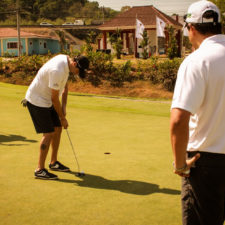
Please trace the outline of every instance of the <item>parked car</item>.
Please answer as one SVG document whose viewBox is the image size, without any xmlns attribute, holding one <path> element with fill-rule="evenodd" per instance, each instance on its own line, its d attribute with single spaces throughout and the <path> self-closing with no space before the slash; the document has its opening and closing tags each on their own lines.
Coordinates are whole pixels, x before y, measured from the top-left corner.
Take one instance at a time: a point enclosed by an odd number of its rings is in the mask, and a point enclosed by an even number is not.
<svg viewBox="0 0 225 225">
<path fill-rule="evenodd" d="M 103 20 L 92 20 L 91 23 L 91 25 L 99 25 L 103 24 Z"/>
<path fill-rule="evenodd" d="M 52 24 L 45 22 L 41 22 L 40 25 L 47 26 L 52 26 Z"/>
<path fill-rule="evenodd" d="M 74 25 L 84 25 L 84 21 L 82 20 L 75 20 Z"/>
<path fill-rule="evenodd" d="M 67 26 L 71 25 L 75 25 L 71 22 L 67 22 L 63 24 L 61 24 Z"/>
</svg>

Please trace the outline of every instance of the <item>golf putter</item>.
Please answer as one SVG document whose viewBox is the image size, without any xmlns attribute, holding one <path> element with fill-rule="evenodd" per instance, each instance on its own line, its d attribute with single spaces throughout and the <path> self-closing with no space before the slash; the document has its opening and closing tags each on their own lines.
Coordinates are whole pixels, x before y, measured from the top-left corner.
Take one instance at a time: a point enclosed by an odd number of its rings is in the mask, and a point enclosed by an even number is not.
<svg viewBox="0 0 225 225">
<path fill-rule="evenodd" d="M 69 134 L 68 129 L 66 129 L 67 135 L 70 142 L 71 146 L 75 159 L 76 163 L 77 163 L 78 171 L 75 175 L 79 177 L 84 176 L 85 176 L 85 173 L 82 171 L 80 171 L 80 166 L 75 152 L 71 139 Z"/>
</svg>

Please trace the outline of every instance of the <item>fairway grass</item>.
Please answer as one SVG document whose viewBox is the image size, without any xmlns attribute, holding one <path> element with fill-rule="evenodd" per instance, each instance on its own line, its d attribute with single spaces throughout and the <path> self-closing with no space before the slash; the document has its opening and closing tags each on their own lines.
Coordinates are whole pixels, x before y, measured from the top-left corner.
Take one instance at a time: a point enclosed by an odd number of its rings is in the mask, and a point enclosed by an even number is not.
<svg viewBox="0 0 225 225">
<path fill-rule="evenodd" d="M 22 107 L 20 103 L 25 94 L 27 87 L 0 83 L 0 99 L 1 105 L 0 120 L 1 124 L 0 139 L 0 163 L 1 167 L 0 174 L 0 225 L 177 225 L 181 225 L 180 194 L 180 178 L 172 174 L 172 156 L 169 135 L 169 116 L 170 102 L 163 102 L 140 100 L 108 98 L 89 96 L 79 96 L 71 92 L 68 97 L 68 103 L 67 116 L 69 124 L 69 131 L 81 168 L 87 175 L 81 178 L 74 176 L 77 168 L 69 140 L 64 130 L 62 136 L 59 157 L 60 161 L 71 168 L 72 173 L 53 172 L 61 178 L 57 181 L 47 181 L 34 179 L 33 173 L 37 165 L 39 142 L 41 135 L 36 135 L 27 109 Z M 46 168 L 49 161 L 49 155 L 46 162 Z"/>
</svg>

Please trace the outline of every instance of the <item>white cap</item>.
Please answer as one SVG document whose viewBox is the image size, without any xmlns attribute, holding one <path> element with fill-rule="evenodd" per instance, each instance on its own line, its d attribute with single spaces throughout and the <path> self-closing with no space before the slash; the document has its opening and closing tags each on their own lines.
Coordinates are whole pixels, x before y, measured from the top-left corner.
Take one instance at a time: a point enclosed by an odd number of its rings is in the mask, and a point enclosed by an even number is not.
<svg viewBox="0 0 225 225">
<path fill-rule="evenodd" d="M 208 18 L 210 19 L 203 18 L 203 14 L 207 11 L 214 11 L 218 16 L 218 21 L 215 22 L 220 22 L 221 18 L 220 16 L 220 12 L 217 6 L 213 3 L 209 1 L 205 0 L 201 0 L 201 1 L 196 2 L 190 5 L 189 10 L 188 8 L 187 16 L 185 21 L 188 23 L 214 23 L 213 18 Z"/>
</svg>

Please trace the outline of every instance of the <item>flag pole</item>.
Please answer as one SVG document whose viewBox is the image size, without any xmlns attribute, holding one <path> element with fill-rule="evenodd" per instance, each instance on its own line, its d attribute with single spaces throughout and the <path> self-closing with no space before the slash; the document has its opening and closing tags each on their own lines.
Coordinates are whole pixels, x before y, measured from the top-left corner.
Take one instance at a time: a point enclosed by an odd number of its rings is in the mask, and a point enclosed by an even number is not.
<svg viewBox="0 0 225 225">
<path fill-rule="evenodd" d="M 18 51 L 18 57 L 22 56 L 21 55 L 21 45 L 20 30 L 20 5 L 19 0 L 16 0 L 16 6 L 17 10 L 16 8 L 17 18 L 17 28 L 18 38 L 17 36 L 18 40 L 18 47 L 17 45 Z"/>
<path fill-rule="evenodd" d="M 137 58 L 137 39 L 136 35 L 137 29 L 137 12 L 136 15 L 136 19 L 135 24 L 136 22 L 135 27 L 136 25 L 135 34 L 135 58 Z"/>
<path fill-rule="evenodd" d="M 156 19 L 156 54 L 155 52 L 156 56 L 158 56 L 158 42 L 157 29 L 157 16 Z"/>
</svg>

